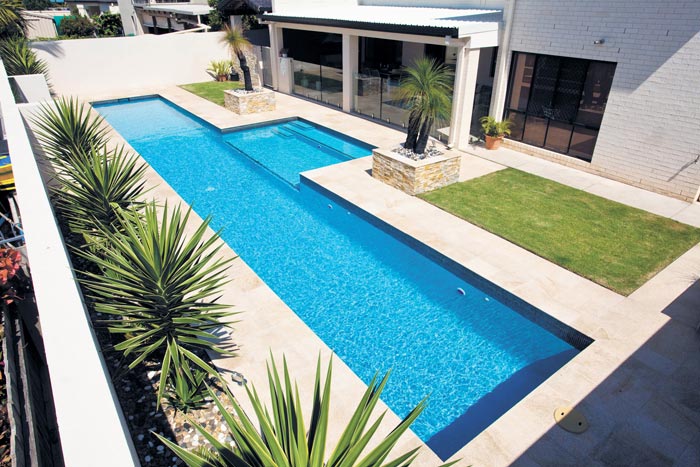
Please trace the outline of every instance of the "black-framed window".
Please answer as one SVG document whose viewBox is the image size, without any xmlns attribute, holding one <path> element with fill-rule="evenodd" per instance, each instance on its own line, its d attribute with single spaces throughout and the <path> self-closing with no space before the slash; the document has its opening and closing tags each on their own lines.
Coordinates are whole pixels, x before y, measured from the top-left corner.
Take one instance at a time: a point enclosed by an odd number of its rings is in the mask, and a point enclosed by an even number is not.
<svg viewBox="0 0 700 467">
<path fill-rule="evenodd" d="M 514 52 L 506 101 L 506 115 L 513 123 L 510 138 L 587 161 L 591 160 L 615 72 L 616 63 L 537 54 Z"/>
</svg>

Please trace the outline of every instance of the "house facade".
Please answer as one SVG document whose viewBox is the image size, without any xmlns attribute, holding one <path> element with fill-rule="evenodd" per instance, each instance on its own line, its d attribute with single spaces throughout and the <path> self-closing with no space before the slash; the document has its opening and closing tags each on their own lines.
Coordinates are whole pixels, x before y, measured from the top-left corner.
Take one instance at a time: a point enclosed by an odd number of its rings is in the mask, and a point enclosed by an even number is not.
<svg viewBox="0 0 700 467">
<path fill-rule="evenodd" d="M 435 58 L 455 70 L 452 118 L 436 135 L 457 148 L 468 149 L 470 136 L 478 136 L 478 117 L 488 114 L 513 121 L 513 132 L 506 144 L 520 151 L 640 187 L 690 201 L 697 201 L 700 179 L 700 2 L 650 0 L 609 2 L 601 0 L 476 0 L 472 1 L 428 0 L 273 0 L 271 12 L 260 16 L 269 25 L 272 53 L 281 57 L 271 62 L 273 88 L 316 100 L 395 125 L 405 125 L 406 111 L 394 96 L 401 69 L 421 54 Z"/>
</svg>

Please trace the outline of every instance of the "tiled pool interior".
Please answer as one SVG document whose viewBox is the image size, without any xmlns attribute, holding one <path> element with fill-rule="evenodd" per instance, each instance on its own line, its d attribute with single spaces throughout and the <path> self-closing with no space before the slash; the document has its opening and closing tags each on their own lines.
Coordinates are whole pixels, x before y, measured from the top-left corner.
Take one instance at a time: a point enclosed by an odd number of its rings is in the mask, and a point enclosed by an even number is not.
<svg viewBox="0 0 700 467">
<path fill-rule="evenodd" d="M 470 272 L 441 259 L 435 252 L 382 225 L 370 216 L 298 176 L 302 171 L 370 154 L 370 146 L 333 133 L 308 122 L 286 122 L 234 132 L 222 132 L 161 98 L 95 104 L 95 108 L 201 216 L 213 215 L 212 227 L 223 230 L 222 237 L 305 323 L 366 383 L 377 372 L 393 371 L 383 399 L 398 416 L 405 416 L 425 395 L 430 395 L 429 406 L 413 425 L 413 431 L 444 459 L 454 453 L 584 348 L 590 340 Z"/>
</svg>

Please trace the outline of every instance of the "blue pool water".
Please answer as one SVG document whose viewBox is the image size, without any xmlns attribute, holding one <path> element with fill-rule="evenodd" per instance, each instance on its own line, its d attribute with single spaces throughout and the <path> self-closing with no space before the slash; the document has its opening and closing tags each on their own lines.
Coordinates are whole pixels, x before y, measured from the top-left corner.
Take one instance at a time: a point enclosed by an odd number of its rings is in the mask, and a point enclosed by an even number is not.
<svg viewBox="0 0 700 467">
<path fill-rule="evenodd" d="M 428 407 L 412 428 L 440 457 L 447 458 L 496 419 L 577 353 L 575 348 L 504 304 L 518 303 L 510 295 L 469 274 L 455 275 L 388 233 L 363 220 L 366 214 L 346 208 L 343 202 L 325 196 L 308 181 L 299 183 L 299 171 L 369 154 L 369 147 L 316 128 L 290 128 L 308 135 L 303 137 L 276 134 L 293 123 L 244 130 L 236 133 L 223 133 L 159 98 L 94 105 L 105 118 L 201 216 L 213 214 L 212 227 L 223 230 L 223 238 L 323 341 L 367 383 L 376 372 L 393 371 L 383 399 L 399 416 L 405 416 L 425 395 L 431 395 Z"/>
<path fill-rule="evenodd" d="M 308 170 L 350 160 L 356 157 L 362 157 L 371 154 L 372 146 L 331 134 L 301 120 L 297 120 L 227 133 L 224 137 L 224 141 L 235 150 L 242 152 L 293 186 L 297 186 L 300 180 L 299 173 Z"/>
</svg>

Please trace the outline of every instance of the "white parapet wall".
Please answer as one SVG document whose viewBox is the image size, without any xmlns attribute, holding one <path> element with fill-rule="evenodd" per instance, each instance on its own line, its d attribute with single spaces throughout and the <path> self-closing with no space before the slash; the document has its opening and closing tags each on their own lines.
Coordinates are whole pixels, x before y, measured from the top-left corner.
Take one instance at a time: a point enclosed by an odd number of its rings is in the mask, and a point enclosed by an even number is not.
<svg viewBox="0 0 700 467">
<path fill-rule="evenodd" d="M 0 106 L 12 162 L 27 251 L 51 382 L 57 421 L 65 465 L 72 467 L 127 467 L 140 465 L 108 372 L 103 360 L 46 191 L 19 108 L 15 103 L 4 67 L 0 61 Z M 36 104 L 27 104 L 22 110 L 36 108 Z"/>
<path fill-rule="evenodd" d="M 229 53 L 220 40 L 223 33 L 191 33 L 171 35 L 146 35 L 130 37 L 107 38 L 38 42 L 31 44 L 39 57 L 48 63 L 52 89 L 57 94 L 79 94 L 83 96 L 119 95 L 137 90 L 160 86 L 200 82 L 214 79 L 206 71 L 211 61 L 229 58 Z"/>
</svg>

